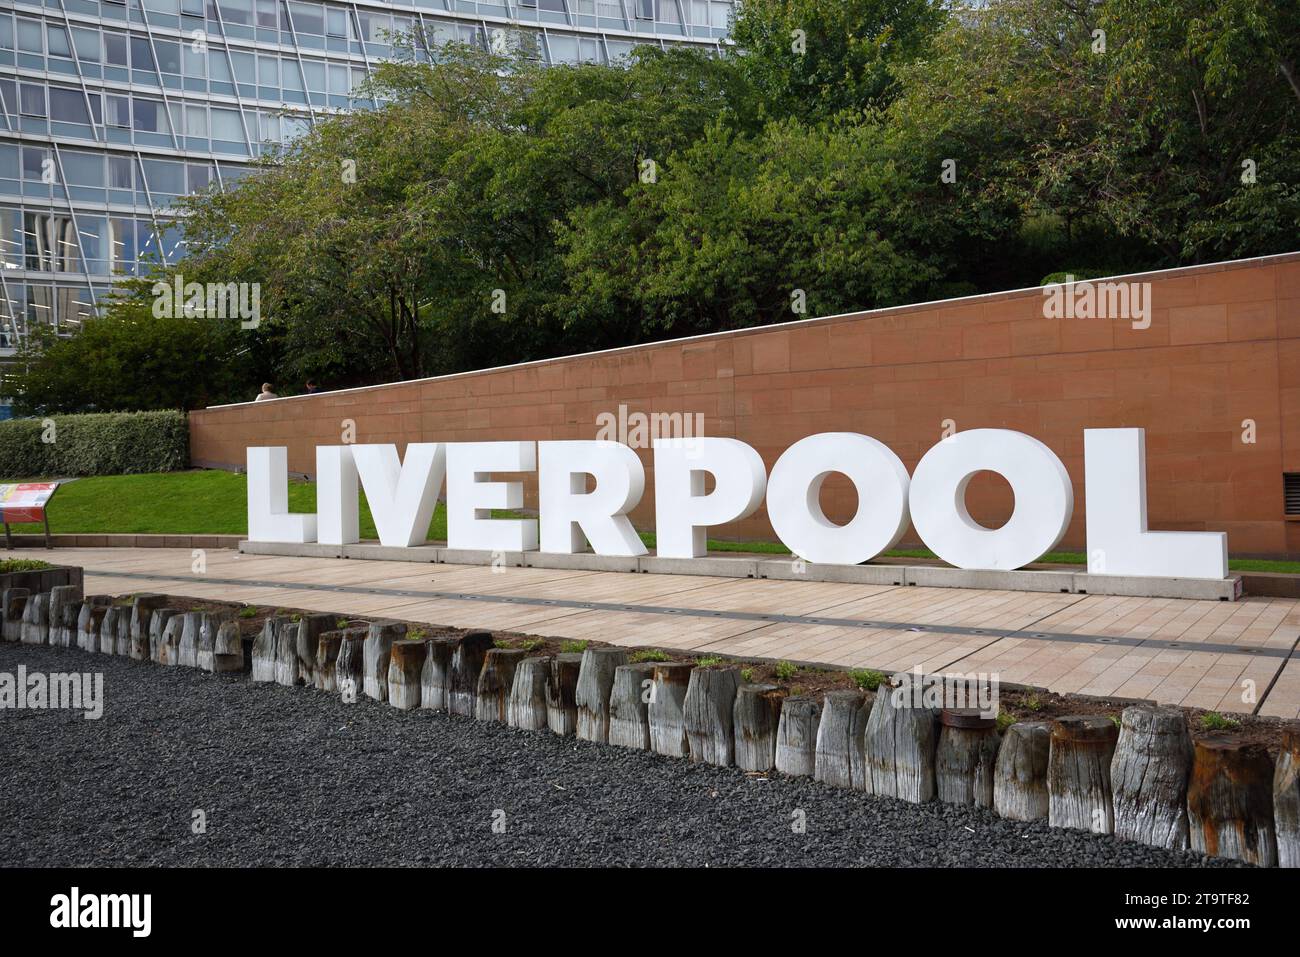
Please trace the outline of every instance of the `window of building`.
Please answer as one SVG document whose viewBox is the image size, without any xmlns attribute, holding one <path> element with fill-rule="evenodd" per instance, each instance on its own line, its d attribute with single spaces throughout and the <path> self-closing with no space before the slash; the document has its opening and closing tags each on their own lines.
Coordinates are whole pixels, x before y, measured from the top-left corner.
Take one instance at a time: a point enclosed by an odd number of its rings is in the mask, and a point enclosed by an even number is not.
<svg viewBox="0 0 1300 957">
<path fill-rule="evenodd" d="M 154 51 L 159 68 L 162 72 L 180 75 L 181 71 L 180 46 L 175 42 L 168 40 L 154 39 Z"/>
<path fill-rule="evenodd" d="M 186 77 L 197 78 L 206 78 L 207 72 L 208 52 L 195 50 L 191 44 L 182 45 L 182 62 L 183 72 Z"/>
<path fill-rule="evenodd" d="M 325 35 L 324 16 L 321 5 L 304 3 L 291 0 L 289 7 L 291 11 L 293 30 L 297 33 L 302 33 L 320 36 Z"/>
<path fill-rule="evenodd" d="M 64 27 L 54 24 L 47 24 L 47 41 L 49 55 L 67 58 L 72 58 L 71 47 L 67 31 Z"/>
<path fill-rule="evenodd" d="M 17 47 L 19 51 L 31 53 L 40 55 L 44 53 L 43 30 L 40 21 L 17 18 Z"/>
<path fill-rule="evenodd" d="M 102 188 L 106 185 L 104 157 L 100 154 L 68 150 L 63 150 L 62 155 L 62 163 L 67 182 L 71 185 Z"/>
<path fill-rule="evenodd" d="M 130 41 L 132 67 L 137 70 L 154 70 L 155 66 L 148 38 L 131 34 Z"/>
<path fill-rule="evenodd" d="M 108 250 L 111 256 L 110 267 L 112 271 L 132 272 L 136 257 L 136 233 L 134 220 L 127 218 L 110 218 L 109 223 L 109 237 Z"/>
<path fill-rule="evenodd" d="M 252 25 L 253 21 L 252 0 L 219 0 L 221 16 L 226 24 Z"/>
<path fill-rule="evenodd" d="M 279 87 L 279 57 L 262 55 L 257 57 L 258 77 L 258 83 L 263 86 L 272 87 Z"/>
<path fill-rule="evenodd" d="M 49 106 L 51 119 L 62 122 L 85 124 L 90 123 L 85 96 L 81 91 L 63 87 L 51 86 L 49 92 Z"/>
<path fill-rule="evenodd" d="M 45 88 L 41 85 L 22 82 L 19 86 L 20 102 L 20 112 L 25 115 L 39 117 L 43 117 L 47 115 L 46 105 Z"/>
<path fill-rule="evenodd" d="M 169 160 L 143 159 L 143 166 L 147 184 L 151 192 L 173 195 L 185 194 L 185 164 Z"/>
<path fill-rule="evenodd" d="M 210 122 L 212 139 L 244 143 L 244 134 L 238 111 L 213 107 L 210 111 Z"/>
<path fill-rule="evenodd" d="M 269 29 L 277 29 L 279 22 L 276 0 L 256 0 L 256 13 L 258 26 Z"/>
<path fill-rule="evenodd" d="M 134 189 L 133 160 L 127 156 L 109 155 L 108 160 L 108 184 L 110 188 L 130 190 Z"/>
<path fill-rule="evenodd" d="M 386 35 L 391 29 L 391 19 L 389 15 L 366 11 L 358 11 L 362 39 L 367 42 L 378 43 L 386 42 Z"/>
<path fill-rule="evenodd" d="M 335 37 L 346 38 L 348 34 L 348 12 L 341 8 L 327 5 L 325 9 L 327 35 Z"/>
<path fill-rule="evenodd" d="M 212 183 L 213 173 L 212 166 L 208 164 L 187 164 L 187 176 L 188 192 L 195 193 L 205 190 Z"/>
<path fill-rule="evenodd" d="M 256 84 L 257 80 L 256 65 L 256 58 L 253 54 L 231 49 L 229 52 L 236 80 L 241 83 L 250 84 Z"/>
<path fill-rule="evenodd" d="M 203 106 L 187 105 L 184 107 L 185 117 L 185 133 L 189 136 L 206 138 L 208 134 L 208 123 L 207 108 Z"/>
<path fill-rule="evenodd" d="M 103 35 L 104 40 L 105 56 L 106 64 L 123 67 L 128 67 L 127 40 L 125 35 L 106 31 Z"/>
<path fill-rule="evenodd" d="M 133 114 L 134 118 L 133 129 L 139 132 L 159 133 L 167 131 L 162 127 L 165 121 L 161 119 L 162 111 L 160 102 L 139 97 L 134 97 Z"/>
<path fill-rule="evenodd" d="M 129 97 L 106 94 L 106 123 L 110 126 L 127 129 L 131 128 L 130 101 Z"/>
<path fill-rule="evenodd" d="M 78 27 L 74 27 L 72 31 L 74 46 L 77 56 L 83 63 L 100 63 L 102 58 L 100 33 L 96 30 Z"/>
<path fill-rule="evenodd" d="M 57 168 L 48 149 L 40 147 L 23 146 L 22 153 L 23 179 L 33 181 L 50 181 L 57 182 Z"/>
</svg>

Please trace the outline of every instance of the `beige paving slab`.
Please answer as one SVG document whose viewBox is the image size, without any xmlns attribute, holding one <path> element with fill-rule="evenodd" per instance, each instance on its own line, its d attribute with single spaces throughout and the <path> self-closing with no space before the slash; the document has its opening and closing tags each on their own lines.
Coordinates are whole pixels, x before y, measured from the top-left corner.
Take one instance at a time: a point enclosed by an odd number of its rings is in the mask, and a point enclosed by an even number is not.
<svg viewBox="0 0 1300 957">
<path fill-rule="evenodd" d="M 1287 663 L 1272 689 L 1265 698 L 1259 714 L 1287 718 L 1300 718 L 1300 660 L 1291 659 Z"/>
</svg>

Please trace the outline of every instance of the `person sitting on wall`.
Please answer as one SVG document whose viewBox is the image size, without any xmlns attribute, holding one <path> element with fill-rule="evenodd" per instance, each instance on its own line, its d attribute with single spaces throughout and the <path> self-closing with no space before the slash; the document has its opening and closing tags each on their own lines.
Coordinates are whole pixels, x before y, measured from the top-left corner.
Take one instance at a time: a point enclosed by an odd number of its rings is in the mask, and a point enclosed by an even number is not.
<svg viewBox="0 0 1300 957">
<path fill-rule="evenodd" d="M 261 393 L 257 395 L 254 401 L 259 401 L 278 398 L 278 395 L 271 391 L 271 385 L 268 383 L 263 383 Z"/>
<path fill-rule="evenodd" d="M 308 379 L 305 384 L 305 390 L 307 394 L 312 394 L 318 392 L 318 387 L 314 380 Z"/>
</svg>

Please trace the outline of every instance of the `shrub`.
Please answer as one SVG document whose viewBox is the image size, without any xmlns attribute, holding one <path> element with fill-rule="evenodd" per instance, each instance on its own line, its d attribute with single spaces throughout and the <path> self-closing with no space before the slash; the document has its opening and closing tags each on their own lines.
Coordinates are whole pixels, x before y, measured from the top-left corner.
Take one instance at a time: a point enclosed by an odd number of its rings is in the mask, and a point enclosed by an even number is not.
<svg viewBox="0 0 1300 957">
<path fill-rule="evenodd" d="M 522 641 L 519 646 L 521 649 L 529 652 L 537 650 L 545 646 L 545 640 L 538 638 L 530 638 Z"/>
<path fill-rule="evenodd" d="M 866 669 L 854 669 L 849 672 L 851 678 L 860 689 L 874 692 L 886 679 L 886 675 L 878 670 Z"/>
<path fill-rule="evenodd" d="M 701 667 L 710 667 L 716 665 L 721 664 L 723 659 L 719 656 L 708 655 L 710 656 L 703 656 L 696 659 L 696 664 Z"/>
<path fill-rule="evenodd" d="M 1209 731 L 1225 731 L 1240 729 L 1240 723 L 1233 719 L 1224 716 L 1216 712 L 1209 712 L 1201 716 L 1201 724 L 1203 729 Z"/>
<path fill-rule="evenodd" d="M 742 682 L 747 683 L 752 683 L 754 678 L 754 669 L 751 667 L 747 667 L 742 669 L 740 674 Z"/>
<path fill-rule="evenodd" d="M 774 672 L 777 679 L 781 681 L 787 681 L 795 675 L 799 669 L 793 663 L 786 661 L 781 661 L 775 667 Z"/>
<path fill-rule="evenodd" d="M 14 572 L 37 571 L 48 569 L 55 566 L 43 561 L 31 559 L 9 559 L 0 561 L 0 574 L 4 574 Z"/>
<path fill-rule="evenodd" d="M 54 416 L 49 419 L 16 419 L 0 422 L 0 460 L 5 478 L 24 478 L 108 475 L 175 471 L 189 467 L 189 436 L 187 415 L 178 411 L 87 414 Z"/>
<path fill-rule="evenodd" d="M 666 653 L 657 649 L 642 649 L 632 653 L 629 657 L 630 663 L 653 662 L 666 662 L 671 660 L 670 656 Z"/>
<path fill-rule="evenodd" d="M 561 653 L 580 653 L 586 650 L 588 642 L 584 640 L 567 640 L 561 646 Z"/>
</svg>

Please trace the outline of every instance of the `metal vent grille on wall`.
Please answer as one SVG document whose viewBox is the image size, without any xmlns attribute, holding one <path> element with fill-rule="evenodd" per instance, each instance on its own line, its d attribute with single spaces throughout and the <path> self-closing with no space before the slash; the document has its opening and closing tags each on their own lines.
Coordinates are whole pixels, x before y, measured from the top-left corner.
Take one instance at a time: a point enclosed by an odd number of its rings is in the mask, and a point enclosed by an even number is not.
<svg viewBox="0 0 1300 957">
<path fill-rule="evenodd" d="M 1284 473 L 1284 482 L 1285 515 L 1290 516 L 1300 516 L 1300 473 Z"/>
</svg>

